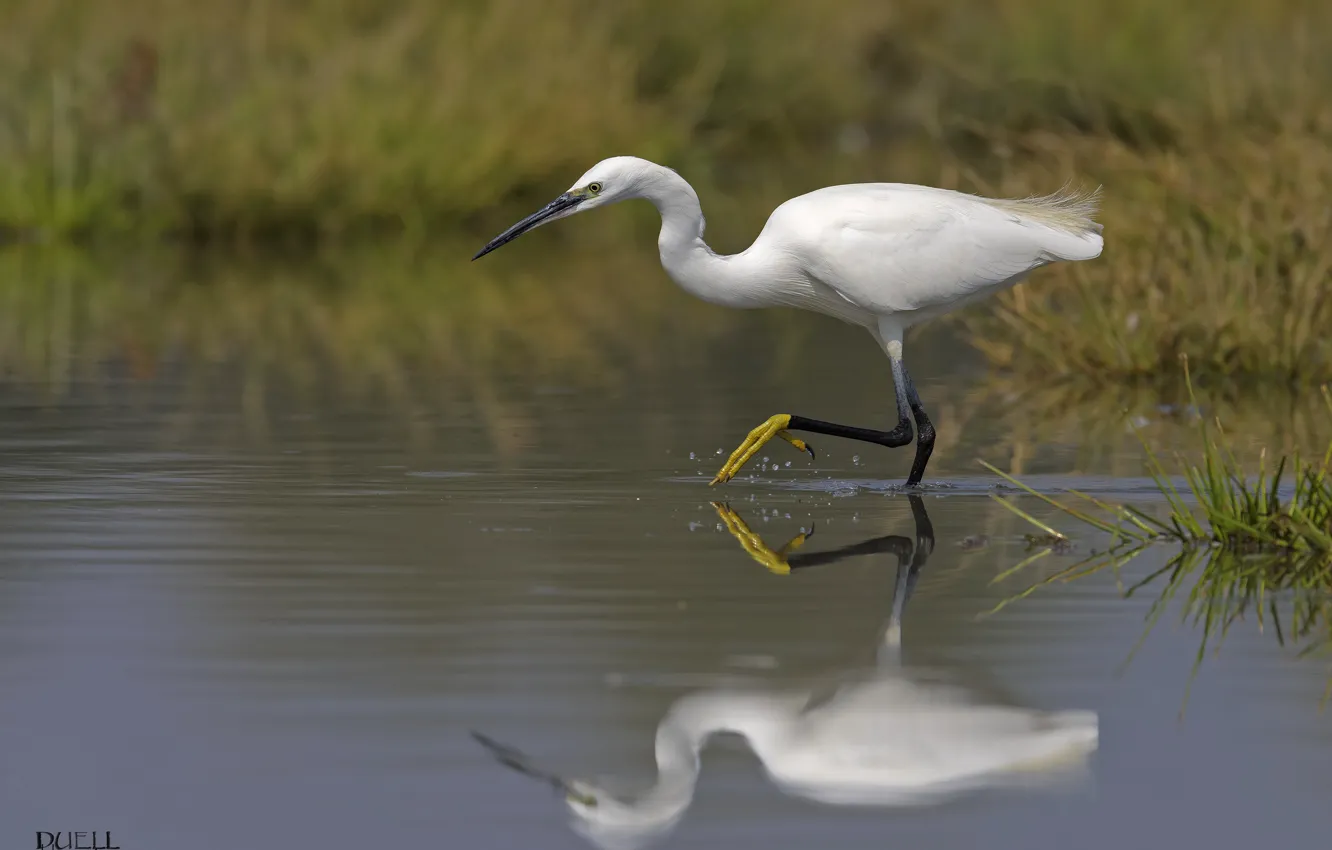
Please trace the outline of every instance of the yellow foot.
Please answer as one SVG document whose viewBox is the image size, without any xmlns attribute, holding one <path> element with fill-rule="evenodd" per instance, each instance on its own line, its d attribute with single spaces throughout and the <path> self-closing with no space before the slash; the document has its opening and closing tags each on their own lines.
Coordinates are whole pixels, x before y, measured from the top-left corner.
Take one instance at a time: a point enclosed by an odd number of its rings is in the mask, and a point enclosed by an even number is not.
<svg viewBox="0 0 1332 850">
<path fill-rule="evenodd" d="M 730 456 L 721 469 L 711 481 L 710 486 L 728 481 L 767 443 L 775 436 L 782 438 L 801 451 L 809 453 L 812 458 L 816 457 L 814 451 L 806 442 L 791 435 L 785 430 L 789 425 L 791 417 L 789 414 L 776 414 L 750 432 L 742 443 Z"/>
<path fill-rule="evenodd" d="M 753 559 L 775 574 L 786 575 L 791 571 L 787 559 L 788 554 L 801 546 L 813 533 L 813 529 L 798 534 L 779 549 L 774 551 L 763 542 L 759 535 L 752 531 L 736 512 L 727 505 L 715 502 L 711 502 L 714 508 L 730 532 Z"/>
</svg>

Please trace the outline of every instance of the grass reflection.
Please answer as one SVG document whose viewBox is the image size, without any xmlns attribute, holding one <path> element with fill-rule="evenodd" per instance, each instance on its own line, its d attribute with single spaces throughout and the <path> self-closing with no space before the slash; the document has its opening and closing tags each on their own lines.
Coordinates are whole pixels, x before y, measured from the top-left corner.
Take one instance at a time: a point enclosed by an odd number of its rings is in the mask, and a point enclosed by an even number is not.
<svg viewBox="0 0 1332 850">
<path fill-rule="evenodd" d="M 607 218 L 609 233 L 597 228 L 534 234 L 535 249 L 477 265 L 466 261 L 476 246 L 468 237 L 447 235 L 428 251 L 396 246 L 340 250 L 310 258 L 220 257 L 163 250 L 113 258 L 81 251 L 28 249 L 0 252 L 0 376 L 60 397 L 77 382 L 101 386 L 162 382 L 181 387 L 180 405 L 188 411 L 210 399 L 233 403 L 251 434 L 270 429 L 274 399 L 308 408 L 334 400 L 366 408 L 388 407 L 404 422 L 419 412 L 471 405 L 488 424 L 498 453 L 516 452 L 524 441 L 510 433 L 542 387 L 606 390 L 633 385 L 647 375 L 721 369 L 744 374 L 744 381 L 836 382 L 831 402 L 880 386 L 886 399 L 890 381 L 869 344 L 847 354 L 883 377 L 855 377 L 862 364 L 826 352 L 826 320 L 787 310 L 732 312 L 698 302 L 674 288 L 659 267 L 654 251 L 632 216 Z M 1195 413 L 1185 399 L 1143 387 L 1110 386 L 1089 393 L 1078 383 L 1036 382 L 998 373 L 972 374 L 960 365 L 955 343 L 940 345 L 935 332 L 923 332 L 911 342 L 924 357 L 943 363 L 949 385 L 937 397 L 940 457 L 975 454 L 967 446 L 984 444 L 989 457 L 1021 476 L 1055 445 L 1078 447 L 1075 470 L 1091 468 L 1119 475 L 1139 474 L 1130 428 L 1159 443 L 1193 450 Z M 1262 385 L 1229 395 L 1213 394 L 1207 414 L 1221 413 L 1238 436 L 1262 434 L 1263 446 L 1237 439 L 1236 455 L 1247 462 L 1266 446 L 1286 452 L 1327 444 L 1332 423 L 1308 396 Z M 772 344 L 759 357 L 735 340 L 757 327 Z M 711 417 L 732 400 L 716 393 L 708 402 Z"/>
<path fill-rule="evenodd" d="M 604 383 L 655 360 L 688 354 L 690 343 L 723 331 L 731 314 L 696 305 L 665 282 L 652 254 L 637 250 L 565 252 L 559 264 L 468 264 L 468 245 L 448 243 L 427 254 L 377 250 L 353 251 L 290 264 L 279 260 L 207 262 L 181 254 L 161 254 L 106 264 L 78 252 L 0 252 L 0 374 L 16 379 L 42 381 L 58 392 L 73 378 L 93 376 L 107 364 L 126 368 L 134 377 L 150 378 L 172 363 L 199 374 L 221 364 L 236 364 L 254 382 L 281 384 L 286 391 L 309 392 L 331 372 L 339 391 L 408 396 L 421 390 L 408 376 L 418 372 L 441 382 L 440 389 L 484 396 L 504 374 Z"/>
<path fill-rule="evenodd" d="M 1180 550 L 1162 567 L 1125 587 L 1120 571 L 1148 548 L 1141 544 L 1130 548 L 1096 555 L 1059 570 L 998 603 L 991 614 L 1048 586 L 1078 579 L 1112 569 L 1125 599 L 1156 589 L 1158 595 L 1147 612 L 1145 629 L 1123 664 L 1126 668 L 1171 604 L 1179 604 L 1181 621 L 1202 632 L 1180 709 L 1182 717 L 1187 707 L 1190 689 L 1207 655 L 1218 653 L 1233 625 L 1252 620 L 1261 632 L 1270 632 L 1279 644 L 1302 658 L 1332 654 L 1332 561 L 1316 554 L 1280 554 L 1248 555 L 1228 549 L 1187 547 Z M 1320 706 L 1325 707 L 1332 694 L 1332 670 L 1329 671 Z M 1014 569 L 1025 567 L 1036 559 L 1035 555 Z M 997 578 L 1006 578 L 1015 571 L 1009 570 Z"/>
<path fill-rule="evenodd" d="M 1126 443 L 1140 446 L 1139 437 L 1159 451 L 1175 451 L 1188 458 L 1202 455 L 1206 445 L 1199 432 L 1199 421 L 1219 419 L 1225 423 L 1230 450 L 1242 464 L 1256 465 L 1264 454 L 1319 456 L 1332 440 L 1332 419 L 1321 395 L 1280 384 L 1224 384 L 1208 390 L 1203 404 L 1193 404 L 1182 381 L 1177 389 L 1111 383 L 1094 387 L 1085 383 L 992 372 L 977 384 L 972 410 L 1001 415 L 1006 423 L 1005 439 L 995 447 L 1008 456 L 1008 471 L 1021 476 L 1049 444 L 1077 445 L 1079 455 L 1073 472 L 1093 468 L 1118 476 L 1133 477 L 1142 474 L 1141 453 L 1117 451 Z"/>
<path fill-rule="evenodd" d="M 1218 421 L 1212 429 L 1201 416 L 1197 429 L 1201 460 L 1194 464 L 1179 458 L 1180 476 L 1170 476 L 1147 440 L 1143 444 L 1148 471 L 1166 506 L 1163 516 L 1131 506 L 1106 503 L 1084 493 L 1068 491 L 1079 503 L 1061 502 L 990 466 L 1000 476 L 1079 522 L 1113 537 L 1110 550 L 1067 567 L 999 604 L 995 610 L 1029 595 L 1043 585 L 1075 579 L 1111 568 L 1117 572 L 1159 540 L 1173 542 L 1180 547 L 1166 565 L 1124 590 L 1125 597 L 1155 584 L 1161 591 L 1148 613 L 1148 633 L 1172 602 L 1182 598 L 1183 618 L 1203 631 L 1189 685 L 1210 649 L 1217 650 L 1233 624 L 1254 616 L 1261 631 L 1269 625 L 1281 646 L 1294 646 L 1301 657 L 1332 648 L 1332 463 L 1332 442 L 1327 443 L 1318 461 L 1282 456 L 1273 463 L 1260 453 L 1256 474 L 1237 458 Z M 1067 535 L 1029 516 L 1015 505 L 995 498 L 1045 533 L 1049 546 L 998 578 L 1006 578 L 1068 540 Z M 1332 394 L 1324 388 L 1325 416 L 1332 421 Z M 1332 695 L 1332 677 L 1330 673 L 1322 704 Z M 1198 407 L 1190 387 L 1191 406 Z"/>
</svg>

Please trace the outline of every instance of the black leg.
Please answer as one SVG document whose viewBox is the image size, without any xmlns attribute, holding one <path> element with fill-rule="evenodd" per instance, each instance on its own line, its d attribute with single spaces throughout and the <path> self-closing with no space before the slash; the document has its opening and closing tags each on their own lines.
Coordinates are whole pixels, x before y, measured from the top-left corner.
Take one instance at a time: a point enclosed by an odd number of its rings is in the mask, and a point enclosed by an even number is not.
<svg viewBox="0 0 1332 850">
<path fill-rule="evenodd" d="M 915 529 L 915 543 L 911 556 L 907 577 L 907 585 L 904 596 L 908 599 L 913 591 L 917 575 L 932 554 L 935 546 L 935 535 L 933 527 L 922 498 L 913 494 L 907 497 L 911 507 Z"/>
<path fill-rule="evenodd" d="M 892 431 L 883 431 L 843 425 L 792 415 L 787 429 L 829 435 L 895 448 L 910 444 L 913 437 L 912 418 L 917 428 L 916 452 L 906 486 L 914 486 L 920 483 L 932 452 L 935 440 L 935 429 L 925 412 L 910 376 L 900 358 L 894 358 L 891 362 L 900 422 Z"/>
<path fill-rule="evenodd" d="M 907 483 L 908 486 L 915 486 L 920 482 L 933 450 L 936 435 L 934 427 L 927 415 L 912 381 L 904 366 L 899 359 L 901 379 L 905 384 L 906 394 L 917 429 L 916 451 Z"/>
<path fill-rule="evenodd" d="M 934 530 L 922 498 L 912 493 L 908 498 L 911 508 L 915 530 L 915 540 L 902 535 L 890 535 L 874 538 L 834 550 L 814 553 L 803 553 L 789 557 L 788 562 L 792 571 L 826 564 L 857 556 L 880 554 L 891 554 L 896 558 L 899 570 L 903 575 L 898 579 L 903 585 L 904 603 L 913 590 L 917 574 L 929 559 L 935 544 Z"/>
<path fill-rule="evenodd" d="M 901 535 L 887 535 L 833 550 L 814 553 L 806 553 L 790 556 L 787 561 L 792 571 L 829 564 L 851 557 L 880 554 L 889 554 L 894 555 L 899 564 L 905 563 L 913 550 L 913 543 L 911 539 Z"/>
<path fill-rule="evenodd" d="M 930 558 L 935 546 L 935 533 L 922 497 L 910 493 L 909 498 L 915 529 L 914 539 L 900 535 L 890 535 L 872 539 L 835 550 L 817 553 L 806 553 L 790 557 L 787 563 L 791 572 L 860 555 L 886 553 L 894 555 L 897 564 L 897 573 L 885 640 L 888 656 L 880 655 L 880 663 L 898 658 L 900 654 L 900 632 L 903 613 L 913 593 L 920 572 Z"/>
</svg>

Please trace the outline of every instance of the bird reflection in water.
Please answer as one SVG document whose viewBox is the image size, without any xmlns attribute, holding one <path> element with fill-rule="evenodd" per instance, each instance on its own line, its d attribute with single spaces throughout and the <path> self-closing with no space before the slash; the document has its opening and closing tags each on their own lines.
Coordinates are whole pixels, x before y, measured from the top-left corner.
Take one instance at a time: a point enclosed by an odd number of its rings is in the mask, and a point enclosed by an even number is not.
<svg viewBox="0 0 1332 850">
<path fill-rule="evenodd" d="M 944 801 L 969 791 L 1014 784 L 1055 784 L 1085 773 L 1087 760 L 1098 746 L 1098 715 L 1091 711 L 1040 711 L 997 702 L 928 670 L 902 664 L 901 619 L 919 573 L 935 547 L 933 530 L 921 496 L 909 496 L 916 535 L 887 535 L 828 552 L 791 554 L 810 536 L 803 533 L 778 550 L 770 549 L 729 506 L 713 503 L 724 523 L 752 558 L 780 575 L 861 555 L 888 554 L 896 559 L 898 572 L 893 601 L 875 663 L 868 669 L 845 673 L 819 686 L 800 688 L 714 688 L 691 693 L 674 702 L 658 726 L 654 745 L 659 777 L 646 793 L 626 801 L 598 786 L 538 769 L 520 752 L 474 732 L 474 736 L 501 763 L 556 787 L 568 806 L 574 830 L 603 850 L 632 850 L 670 833 L 691 804 L 700 768 L 700 752 L 711 735 L 726 732 L 742 735 L 772 782 L 787 794 L 834 806 L 920 806 Z"/>
</svg>

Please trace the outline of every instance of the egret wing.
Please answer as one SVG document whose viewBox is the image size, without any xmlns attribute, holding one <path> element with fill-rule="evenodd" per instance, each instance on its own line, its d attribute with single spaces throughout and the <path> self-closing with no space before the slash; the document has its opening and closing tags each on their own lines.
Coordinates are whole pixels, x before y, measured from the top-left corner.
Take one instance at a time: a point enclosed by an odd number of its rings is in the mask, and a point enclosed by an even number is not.
<svg viewBox="0 0 1332 850">
<path fill-rule="evenodd" d="M 782 210 L 782 229 L 798 244 L 793 247 L 806 273 L 857 306 L 879 315 L 914 312 L 953 306 L 1014 282 L 1045 263 L 1099 252 L 1099 236 L 1086 236 L 1052 227 L 976 197 L 950 191 L 897 184 L 864 184 L 826 189 L 803 196 Z"/>
</svg>

